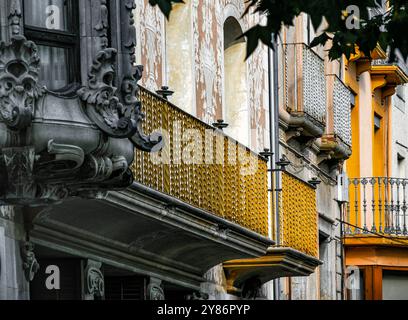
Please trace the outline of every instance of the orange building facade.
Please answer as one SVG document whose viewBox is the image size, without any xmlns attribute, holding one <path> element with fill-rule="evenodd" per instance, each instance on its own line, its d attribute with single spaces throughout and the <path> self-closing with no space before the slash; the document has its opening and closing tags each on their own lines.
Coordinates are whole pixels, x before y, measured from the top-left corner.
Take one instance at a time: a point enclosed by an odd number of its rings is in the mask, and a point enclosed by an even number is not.
<svg viewBox="0 0 408 320">
<path fill-rule="evenodd" d="M 393 159 L 397 147 L 394 137 L 397 128 L 393 128 L 394 96 L 398 87 L 408 82 L 408 76 L 402 64 L 389 63 L 385 52 L 378 48 L 368 57 L 358 53 L 345 63 L 345 81 L 353 93 L 352 122 L 352 139 L 353 151 L 351 157 L 346 163 L 347 173 L 350 179 L 348 187 L 349 201 L 344 207 L 344 238 L 346 277 L 345 283 L 349 299 L 362 299 L 375 300 L 403 298 L 407 295 L 403 293 L 408 288 L 405 280 L 408 276 L 408 247 L 406 181 L 405 176 L 393 169 Z"/>
</svg>

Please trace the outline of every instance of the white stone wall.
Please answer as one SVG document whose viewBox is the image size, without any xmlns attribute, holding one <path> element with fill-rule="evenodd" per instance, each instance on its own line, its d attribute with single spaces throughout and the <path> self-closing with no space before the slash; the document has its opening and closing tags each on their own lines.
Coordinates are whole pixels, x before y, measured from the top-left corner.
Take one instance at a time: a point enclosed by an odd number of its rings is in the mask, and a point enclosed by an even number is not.
<svg viewBox="0 0 408 320">
<path fill-rule="evenodd" d="M 392 119 L 391 128 L 391 132 L 392 136 L 391 141 L 392 169 L 392 176 L 398 178 L 408 178 L 408 125 L 407 127 L 408 119 L 408 102 L 403 100 L 395 94 L 392 98 L 392 108 L 391 115 Z M 398 89 L 399 94 L 403 92 L 405 93 L 405 100 L 408 95 L 408 86 L 406 85 Z"/>
</svg>

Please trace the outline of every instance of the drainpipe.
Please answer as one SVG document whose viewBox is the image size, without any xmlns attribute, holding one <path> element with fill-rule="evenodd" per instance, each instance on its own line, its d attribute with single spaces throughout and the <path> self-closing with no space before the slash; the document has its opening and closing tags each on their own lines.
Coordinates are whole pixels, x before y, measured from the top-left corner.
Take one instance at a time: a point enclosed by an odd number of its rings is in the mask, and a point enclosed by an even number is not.
<svg viewBox="0 0 408 320">
<path fill-rule="evenodd" d="M 278 247 L 280 244 L 280 236 L 279 205 L 280 179 L 279 172 L 276 171 L 276 163 L 280 160 L 279 143 L 279 99 L 278 92 L 279 94 L 278 71 L 278 48 L 275 38 L 273 41 L 273 49 L 268 49 L 268 64 L 269 86 L 269 117 L 270 139 L 270 149 L 273 154 L 271 158 L 271 165 L 270 178 L 271 182 L 270 186 L 271 198 L 272 199 L 271 203 L 275 213 L 275 219 L 274 223 L 275 227 L 275 242 Z M 274 279 L 274 300 L 280 300 L 280 279 Z"/>
<path fill-rule="evenodd" d="M 276 40 L 274 40 L 273 63 L 273 96 L 274 100 L 273 107 L 273 127 L 274 143 L 274 147 L 273 151 L 275 156 L 275 160 L 273 162 L 273 168 L 276 169 L 276 164 L 281 158 L 280 152 L 279 131 L 279 86 L 278 53 L 278 46 Z M 275 192 L 276 232 L 276 241 L 277 245 L 281 244 L 279 229 L 280 229 L 279 210 L 280 206 L 279 205 L 280 192 L 281 188 L 280 171 L 275 171 Z"/>
</svg>

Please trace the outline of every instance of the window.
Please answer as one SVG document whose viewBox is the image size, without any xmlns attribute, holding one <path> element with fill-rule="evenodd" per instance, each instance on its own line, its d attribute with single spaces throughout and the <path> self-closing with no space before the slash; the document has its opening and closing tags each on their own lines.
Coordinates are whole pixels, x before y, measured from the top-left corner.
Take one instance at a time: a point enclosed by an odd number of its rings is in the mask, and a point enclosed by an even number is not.
<svg viewBox="0 0 408 320">
<path fill-rule="evenodd" d="M 224 131 L 235 139 L 245 145 L 249 145 L 250 129 L 250 118 L 248 106 L 247 66 L 245 61 L 246 51 L 246 47 L 245 38 L 238 38 L 242 33 L 241 27 L 238 21 L 232 17 L 228 17 L 224 24 L 224 102 L 224 119 L 230 126 Z"/>
<path fill-rule="evenodd" d="M 381 127 L 381 117 L 379 115 L 375 114 L 374 115 L 374 128 L 375 132 L 379 130 Z"/>
<path fill-rule="evenodd" d="M 356 95 L 355 93 L 350 91 L 351 104 L 351 108 L 354 108 L 356 104 Z"/>
<path fill-rule="evenodd" d="M 399 85 L 401 86 L 397 86 L 396 92 L 397 98 L 398 98 L 404 102 L 406 101 L 405 96 L 405 86 L 403 85 Z"/>
<path fill-rule="evenodd" d="M 80 82 L 79 75 L 79 20 L 78 1 L 72 0 L 24 0 L 24 33 L 27 39 L 34 41 L 37 45 L 41 61 L 40 84 L 46 86 L 49 90 L 58 91 L 69 85 L 71 83 Z"/>
<path fill-rule="evenodd" d="M 105 276 L 105 300 L 116 301 L 132 301 L 145 300 L 145 291 L 147 286 L 147 282 L 145 278 L 140 276 Z"/>
<path fill-rule="evenodd" d="M 408 272 L 404 271 L 395 270 L 383 270 L 382 289 L 383 300 L 408 300 Z"/>
<path fill-rule="evenodd" d="M 167 77 L 169 88 L 175 92 L 170 101 L 190 114 L 196 114 L 195 107 L 196 100 L 194 94 L 194 77 L 193 73 L 194 59 L 192 52 L 194 53 L 192 32 L 191 28 L 192 24 L 191 19 L 192 14 L 191 3 L 184 3 L 180 4 L 174 4 L 170 17 L 166 25 L 166 47 Z M 155 69 L 151 67 L 148 69 L 152 70 Z"/>
</svg>

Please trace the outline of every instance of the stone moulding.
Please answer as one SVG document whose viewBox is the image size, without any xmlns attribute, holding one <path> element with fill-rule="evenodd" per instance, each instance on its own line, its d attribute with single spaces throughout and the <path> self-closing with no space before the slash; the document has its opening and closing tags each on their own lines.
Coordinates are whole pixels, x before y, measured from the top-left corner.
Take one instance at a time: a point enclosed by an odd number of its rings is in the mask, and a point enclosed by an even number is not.
<svg viewBox="0 0 408 320">
<path fill-rule="evenodd" d="M 145 135 L 142 129 L 144 116 L 141 112 L 137 83 L 142 71 L 138 67 L 132 76 L 126 76 L 121 83 L 119 91 L 113 84 L 116 77 L 115 65 L 117 61 L 117 51 L 112 48 L 105 48 L 98 52 L 90 69 L 88 83 L 85 87 L 79 89 L 76 94 L 56 94 L 39 86 L 39 74 L 41 66 L 36 44 L 19 35 L 12 37 L 10 43 L 0 42 L 0 204 L 37 206 L 57 203 L 69 197 L 78 196 L 92 198 L 101 192 L 126 188 L 134 181 L 129 167 L 133 161 L 135 147 L 148 152 L 160 150 L 163 140 L 161 134 Z"/>
</svg>

